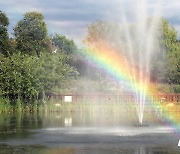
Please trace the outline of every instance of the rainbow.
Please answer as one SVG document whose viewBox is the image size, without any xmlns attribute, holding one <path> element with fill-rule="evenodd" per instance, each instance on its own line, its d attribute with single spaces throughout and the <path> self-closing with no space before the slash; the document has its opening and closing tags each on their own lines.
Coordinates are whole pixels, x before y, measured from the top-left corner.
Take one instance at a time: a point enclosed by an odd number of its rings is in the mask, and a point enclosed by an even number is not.
<svg viewBox="0 0 180 154">
<path fill-rule="evenodd" d="M 157 94 L 158 92 L 155 87 L 153 83 L 152 85 L 148 80 L 148 73 L 147 75 L 143 75 L 137 71 L 139 70 L 135 68 L 134 68 L 126 58 L 121 54 L 107 45 L 99 45 L 101 46 L 89 47 L 85 46 L 85 54 L 86 58 L 94 63 L 99 67 L 118 80 L 122 80 L 125 81 L 126 86 L 136 95 L 143 93 L 145 97 L 154 109 L 156 112 L 160 109 L 164 110 L 162 115 L 161 113 L 162 118 L 166 120 L 172 127 L 173 131 L 178 132 L 180 132 L 180 115 L 176 112 L 169 112 L 167 107 L 158 102 L 156 102 L 149 97 L 150 95 Z"/>
</svg>

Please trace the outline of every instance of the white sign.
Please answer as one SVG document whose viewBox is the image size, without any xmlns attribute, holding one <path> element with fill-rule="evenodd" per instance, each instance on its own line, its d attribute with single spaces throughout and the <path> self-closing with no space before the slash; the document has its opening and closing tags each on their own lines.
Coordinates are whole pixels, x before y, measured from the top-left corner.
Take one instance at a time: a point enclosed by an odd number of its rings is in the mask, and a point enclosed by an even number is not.
<svg viewBox="0 0 180 154">
<path fill-rule="evenodd" d="M 180 141 L 179 139 L 178 146 L 179 148 L 180 145 Z"/>
<path fill-rule="evenodd" d="M 64 102 L 72 102 L 72 96 L 64 96 Z"/>
</svg>

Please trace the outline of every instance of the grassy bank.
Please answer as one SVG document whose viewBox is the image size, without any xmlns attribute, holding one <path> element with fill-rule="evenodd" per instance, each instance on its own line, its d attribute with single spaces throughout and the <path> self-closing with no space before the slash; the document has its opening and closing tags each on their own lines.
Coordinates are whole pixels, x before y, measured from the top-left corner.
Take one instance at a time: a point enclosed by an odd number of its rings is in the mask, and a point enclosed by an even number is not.
<svg viewBox="0 0 180 154">
<path fill-rule="evenodd" d="M 124 101 L 124 102 L 120 101 L 118 102 L 108 101 L 104 102 L 96 101 L 87 101 L 69 102 L 65 102 L 61 100 L 58 98 L 54 98 L 50 99 L 46 98 L 42 100 L 36 100 L 31 103 L 25 103 L 20 99 L 18 99 L 14 102 L 13 103 L 7 98 L 0 97 L 0 113 L 4 113 L 23 112 L 31 113 L 42 112 L 97 112 L 102 113 L 100 112 L 115 113 L 121 113 L 130 112 L 135 113 L 137 105 L 133 102 Z M 179 103 L 174 104 L 169 102 L 159 102 L 159 108 L 157 103 L 154 107 L 152 104 L 145 103 L 145 112 L 158 111 L 158 110 L 162 111 L 162 109 L 166 109 L 170 111 L 180 111 L 180 108 Z"/>
<path fill-rule="evenodd" d="M 25 103 L 20 99 L 18 99 L 12 102 L 9 98 L 1 97 L 0 98 L 0 113 L 6 113 L 21 112 L 37 112 L 38 110 L 38 101 L 34 101 L 33 103 Z"/>
</svg>

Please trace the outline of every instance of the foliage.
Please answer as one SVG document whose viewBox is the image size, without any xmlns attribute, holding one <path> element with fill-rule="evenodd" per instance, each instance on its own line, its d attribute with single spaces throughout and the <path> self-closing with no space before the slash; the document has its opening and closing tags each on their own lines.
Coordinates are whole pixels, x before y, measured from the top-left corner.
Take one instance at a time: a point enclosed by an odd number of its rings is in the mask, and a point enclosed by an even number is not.
<svg viewBox="0 0 180 154">
<path fill-rule="evenodd" d="M 57 46 L 60 50 L 61 51 L 66 53 L 69 54 L 75 53 L 77 49 L 77 47 L 74 42 L 74 41 L 69 39 L 65 36 L 63 35 L 55 34 L 52 38 L 52 42 L 53 42 L 55 46 Z"/>
<path fill-rule="evenodd" d="M 74 42 L 75 41 L 68 39 L 66 36 L 62 35 L 56 34 L 54 35 L 53 35 L 52 39 L 51 39 L 53 43 L 54 46 L 56 47 L 57 53 L 63 53 L 69 57 L 67 60 L 67 63 L 71 66 L 76 68 L 78 73 L 81 75 L 82 75 L 87 71 L 85 71 L 87 67 L 86 66 L 85 60 L 80 53 L 80 49 L 78 49 L 78 48 Z"/>
<path fill-rule="evenodd" d="M 119 44 L 120 31 L 121 31 L 119 26 L 117 24 L 108 22 L 106 21 L 97 21 L 95 22 L 94 22 L 88 26 L 87 35 L 84 41 L 87 44 L 91 46 L 96 46 L 102 43 L 104 44 L 104 42 L 107 43 L 113 47 L 117 47 Z"/>
<path fill-rule="evenodd" d="M 176 84 L 178 85 L 174 85 L 173 88 L 173 92 L 176 93 L 180 93 L 180 84 Z"/>
<path fill-rule="evenodd" d="M 84 44 L 90 47 L 98 47 L 107 43 L 110 44 L 110 42 L 113 43 L 115 43 L 115 37 L 114 33 L 115 27 L 112 23 L 105 21 L 101 21 L 97 20 L 89 25 L 87 30 L 87 34 L 84 40 Z M 98 68 L 93 66 L 87 61 L 83 60 L 83 58 L 80 58 L 77 64 L 81 69 L 80 68 L 80 73 L 87 78 L 87 82 L 90 82 L 88 81 L 89 79 L 94 80 L 99 80 L 99 81 L 104 78 L 101 78 L 101 76 L 104 76 L 99 70 Z M 82 54 L 84 58 L 87 55 L 83 55 L 85 54 L 82 49 Z"/>
<path fill-rule="evenodd" d="M 15 54 L 14 53 L 11 57 L 7 57 L 1 58 L 0 79 L 0 87 L 2 95 L 8 97 L 12 100 L 16 100 L 19 96 L 25 100 L 32 100 L 37 98 L 45 92 L 46 93 L 52 92 L 55 90 L 63 88 L 65 82 L 72 77 L 70 73 L 75 72 L 73 68 L 72 68 L 67 64 L 65 64 L 66 59 L 64 55 L 54 55 L 46 53 L 47 54 L 42 54 L 40 57 L 24 55 L 19 53 Z"/>
<path fill-rule="evenodd" d="M 25 55 L 15 54 L 10 57 L 7 57 L 1 58 L 1 64 L 0 73 L 1 71 L 0 78 L 0 86 L 2 93 L 2 95 L 8 97 L 12 100 L 18 98 L 16 97 L 21 96 L 26 99 L 26 98 L 30 98 L 29 99 L 35 96 L 37 96 L 38 92 L 36 88 L 34 87 L 38 87 L 41 88 L 37 79 L 36 81 L 36 77 L 33 74 L 36 69 L 38 65 L 37 61 L 36 59 L 38 58 L 32 57 L 27 56 Z"/>
<path fill-rule="evenodd" d="M 0 108 L 6 107 L 2 111 L 9 107 L 9 103 L 16 104 L 15 107 L 21 110 L 26 103 L 34 102 L 32 106 L 37 107 L 34 101 L 52 93 L 59 93 L 66 90 L 70 83 L 70 80 L 76 78 L 78 73 L 74 67 L 82 74 L 86 74 L 86 79 L 80 79 L 78 84 L 74 83 L 80 87 L 77 91 L 86 90 L 91 90 L 96 86 L 96 90 L 100 90 L 111 87 L 106 84 L 106 75 L 102 73 L 95 67 L 93 67 L 76 51 L 79 50 L 73 40 L 69 39 L 65 36 L 56 34 L 50 39 L 48 35 L 47 27 L 42 14 L 37 12 L 31 12 L 25 13 L 23 19 L 19 21 L 14 29 L 14 36 L 16 37 L 9 39 L 7 29 L 9 21 L 5 13 L 0 11 L 0 96 L 1 94 L 0 100 L 5 100 L 0 102 Z M 171 88 L 164 86 L 167 91 L 179 92 L 180 76 L 180 45 L 177 41 L 177 31 L 170 25 L 168 21 L 162 18 L 161 21 L 161 26 L 159 27 L 158 38 L 160 42 L 160 48 L 157 55 L 152 59 L 154 60 L 151 66 L 151 77 L 156 79 L 153 81 L 170 83 L 174 86 L 170 87 Z M 92 46 L 95 46 L 101 43 L 108 42 L 112 47 L 121 52 L 124 51 L 120 49 L 124 43 L 127 43 L 123 33 L 125 31 L 115 24 L 105 21 L 97 21 L 89 25 L 87 36 L 84 42 Z M 56 53 L 52 53 L 52 48 L 58 49 Z"/>
<path fill-rule="evenodd" d="M 56 40 L 59 46 L 63 47 L 64 52 L 60 52 L 58 47 L 58 53 L 51 53 L 53 46 L 51 41 L 48 36 L 47 32 L 47 28 L 42 14 L 37 12 L 29 12 L 25 14 L 23 19 L 19 21 L 14 30 L 14 34 L 15 38 L 8 39 L 8 35 L 6 35 L 6 39 L 2 40 L 2 44 L 8 42 L 10 46 L 6 47 L 9 54 L 3 56 L 3 52 L 0 53 L 0 95 L 4 98 L 6 98 L 11 101 L 12 104 L 16 104 L 18 109 L 22 108 L 22 102 L 30 103 L 37 99 L 41 98 L 52 93 L 56 92 L 58 93 L 64 89 L 69 85 L 67 81 L 73 78 L 77 75 L 77 71 L 67 63 L 71 57 L 67 54 L 73 52 L 73 50 L 77 49 L 73 41 L 68 39 L 64 36 L 56 35 L 57 39 Z M 7 26 L 9 23 L 8 18 L 0 11 L 0 28 L 4 27 L 6 34 L 7 34 Z M 57 41 L 62 40 L 59 42 Z"/>
<path fill-rule="evenodd" d="M 159 39 L 161 39 L 163 44 L 166 47 L 164 48 L 166 52 L 172 52 L 178 50 L 177 41 L 177 32 L 174 27 L 170 25 L 169 21 L 163 18 L 161 18 L 161 24 L 162 38 Z"/>
<path fill-rule="evenodd" d="M 166 79 L 168 83 L 173 84 L 180 84 L 180 47 L 179 49 L 169 53 L 168 54 L 167 62 L 166 67 Z"/>
<path fill-rule="evenodd" d="M 180 84 L 180 47 L 178 44 L 177 37 L 177 33 L 173 26 L 171 26 L 167 20 L 161 17 L 158 21 L 156 18 L 158 25 L 157 33 L 153 39 L 155 43 L 153 47 L 155 51 L 152 55 L 152 60 L 150 64 L 150 72 L 151 80 L 155 82 L 166 83 L 176 84 Z M 136 29 L 136 25 L 127 25 L 127 27 L 119 26 L 113 23 L 111 23 L 104 21 L 97 21 L 88 26 L 87 35 L 85 39 L 85 43 L 93 47 L 94 46 L 103 45 L 107 43 L 109 45 L 121 54 L 129 58 L 131 55 L 130 56 L 126 50 L 126 46 L 128 42 L 127 38 L 124 37 L 128 34 L 126 34 L 127 29 L 129 33 L 129 37 L 133 38 L 131 43 L 134 53 L 133 53 L 133 58 L 137 56 L 136 49 L 136 36 L 133 35 L 139 35 Z M 147 19 L 147 28 L 148 30 L 148 26 L 152 25 L 152 21 L 156 19 L 148 18 L 150 19 Z M 143 53 L 139 53 L 142 55 L 143 57 Z M 132 63 L 136 65 L 136 62 Z M 138 57 L 134 59 L 136 60 Z M 136 67 L 138 66 L 133 66 Z"/>
<path fill-rule="evenodd" d="M 48 49 L 50 41 L 47 36 L 47 27 L 45 21 L 44 23 L 44 18 L 42 14 L 37 12 L 27 12 L 29 13 L 25 13 L 24 18 L 18 22 L 18 23 L 14 29 L 14 35 L 16 39 L 17 45 L 17 50 L 18 50 L 25 54 L 32 55 L 36 55 L 40 56 L 40 53 L 46 51 Z"/>
<path fill-rule="evenodd" d="M 162 45 L 164 48 L 163 47 L 162 57 L 165 57 L 166 62 L 165 65 L 165 72 L 164 77 L 165 75 L 165 81 L 172 84 L 180 84 L 180 46 L 178 45 L 177 36 L 177 32 L 174 28 L 174 27 L 170 25 L 168 21 L 164 19 L 161 19 L 162 29 L 162 38 L 160 38 L 162 41 Z"/>
<path fill-rule="evenodd" d="M 0 96 L 0 113 L 5 112 L 11 112 L 12 110 L 10 103 L 10 100 L 7 98 L 3 98 L 5 97 Z"/>
<path fill-rule="evenodd" d="M 158 38 L 160 43 L 160 47 L 157 53 L 153 58 L 151 69 L 151 76 L 153 80 L 154 81 L 163 83 L 176 84 L 180 84 L 180 46 L 178 45 L 177 36 L 177 32 L 174 27 L 170 25 L 170 24 L 166 19 L 162 18 L 160 20 L 160 24 L 158 34 Z"/>
<path fill-rule="evenodd" d="M 7 56 L 8 54 L 8 47 L 9 49 L 8 41 L 9 37 L 8 36 L 7 28 L 9 24 L 9 20 L 6 15 L 6 14 L 1 11 L 0 12 L 0 53 L 1 53 Z"/>
<path fill-rule="evenodd" d="M 68 81 L 76 76 L 77 74 L 76 70 L 67 63 L 69 57 L 66 54 L 62 53 L 53 54 L 45 53 L 40 58 L 40 64 L 38 69 L 37 70 L 36 74 L 38 77 L 43 86 L 44 91 L 48 93 L 49 92 L 54 92 L 58 93 L 60 90 L 64 89 L 68 85 Z"/>
</svg>

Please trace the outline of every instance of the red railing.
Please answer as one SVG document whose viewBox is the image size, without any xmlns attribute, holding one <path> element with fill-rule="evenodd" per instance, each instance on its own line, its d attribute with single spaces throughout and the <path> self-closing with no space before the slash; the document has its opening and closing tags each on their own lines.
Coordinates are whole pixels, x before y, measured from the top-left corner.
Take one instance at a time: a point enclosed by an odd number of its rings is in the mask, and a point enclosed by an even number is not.
<svg viewBox="0 0 180 154">
<path fill-rule="evenodd" d="M 126 102 L 135 101 L 137 99 L 136 96 L 135 96 L 131 94 L 112 94 L 96 93 L 82 94 L 78 93 L 80 94 L 60 94 L 52 95 L 52 97 L 55 97 L 63 101 L 65 96 L 72 96 L 72 101 L 75 102 L 84 101 L 101 102 L 111 102 L 128 101 Z M 149 95 L 145 98 L 148 100 L 158 102 L 171 102 L 176 103 L 180 102 L 180 94 L 157 94 L 155 95 Z"/>
</svg>

